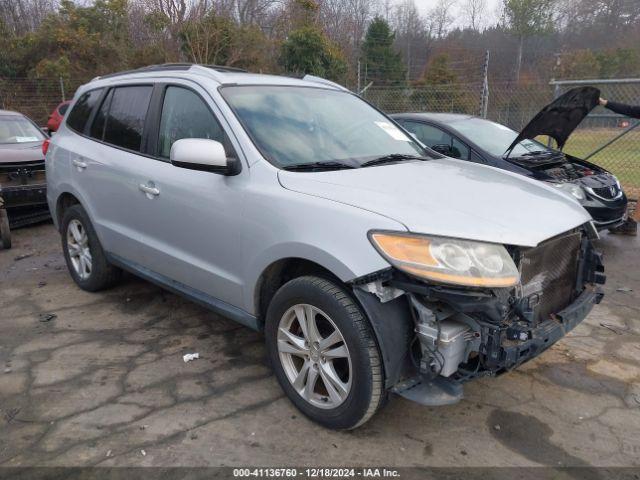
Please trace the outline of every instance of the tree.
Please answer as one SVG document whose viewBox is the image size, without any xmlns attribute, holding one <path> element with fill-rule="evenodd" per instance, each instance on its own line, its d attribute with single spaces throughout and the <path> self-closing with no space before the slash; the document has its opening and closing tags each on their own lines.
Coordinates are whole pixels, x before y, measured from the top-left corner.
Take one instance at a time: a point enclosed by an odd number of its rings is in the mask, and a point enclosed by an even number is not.
<svg viewBox="0 0 640 480">
<path fill-rule="evenodd" d="M 91 7 L 79 7 L 70 0 L 62 0 L 58 12 L 47 17 L 36 31 L 24 35 L 17 41 L 16 49 L 21 57 L 20 69 L 15 72 L 19 75 L 52 76 L 74 77 L 83 79 L 100 74 L 125 69 L 129 64 L 129 59 L 133 49 L 130 41 L 128 19 L 128 4 L 126 0 L 96 0 Z"/>
<path fill-rule="evenodd" d="M 268 66 L 263 62 L 269 55 L 265 55 L 264 48 L 268 42 L 263 33 L 255 25 L 240 25 L 230 18 L 216 15 L 211 9 L 203 18 L 186 21 L 179 33 L 182 50 L 189 60 L 195 63 L 224 65 L 260 69 Z"/>
<path fill-rule="evenodd" d="M 445 53 L 435 56 L 428 65 L 424 74 L 420 82 L 421 84 L 430 85 L 449 85 L 455 83 L 457 80 L 455 73 L 451 69 L 449 64 L 450 60 L 449 55 Z"/>
<path fill-rule="evenodd" d="M 48 15 L 55 12 L 57 4 L 56 0 L 0 0 L 0 22 L 4 23 L 4 27 L 6 31 L 16 35 L 21 35 L 26 33 L 35 31 L 46 17 Z"/>
<path fill-rule="evenodd" d="M 426 21 L 420 14 L 417 8 L 414 0 L 405 0 L 394 7 L 390 23 L 395 33 L 395 46 L 401 52 L 405 62 L 407 71 L 407 81 L 411 78 L 412 72 L 418 72 L 422 70 L 425 64 L 421 61 L 427 57 L 427 52 L 430 39 L 425 27 Z"/>
<path fill-rule="evenodd" d="M 301 74 L 310 74 L 339 81 L 346 72 L 346 64 L 338 47 L 330 42 L 319 29 L 313 26 L 306 26 L 292 31 L 282 45 L 279 62 L 283 69 L 288 73 Z"/>
<path fill-rule="evenodd" d="M 395 37 L 388 24 L 382 17 L 376 17 L 371 23 L 368 28 L 362 48 L 362 53 L 363 67 L 365 71 L 365 82 L 373 81 L 376 86 L 387 85 L 396 85 L 402 83 L 406 76 L 406 70 L 399 53 L 395 52 L 393 48 L 394 38 Z"/>
<path fill-rule="evenodd" d="M 555 0 L 503 0 L 504 18 L 507 28 L 518 38 L 518 49 L 516 63 L 515 78 L 516 82 L 519 81 L 521 68 L 524 45 L 526 39 L 535 35 L 546 34 L 553 30 L 553 12 Z"/>
<path fill-rule="evenodd" d="M 430 11 L 428 16 L 429 18 L 431 30 L 437 39 L 443 38 L 452 24 L 454 19 L 451 13 L 451 11 L 457 0 L 438 0 L 438 2 L 434 8 Z"/>
<path fill-rule="evenodd" d="M 462 6 L 462 12 L 470 28 L 475 31 L 480 31 L 483 26 L 483 23 L 487 8 L 487 4 L 486 0 L 465 0 L 465 2 Z"/>
<path fill-rule="evenodd" d="M 426 68 L 422 78 L 415 83 L 416 88 L 411 95 L 411 108 L 427 111 L 438 111 L 467 113 L 474 112 L 478 105 L 478 100 L 476 96 L 462 85 L 458 84 L 458 77 L 451 68 L 449 54 L 441 53 L 432 58 Z"/>
</svg>

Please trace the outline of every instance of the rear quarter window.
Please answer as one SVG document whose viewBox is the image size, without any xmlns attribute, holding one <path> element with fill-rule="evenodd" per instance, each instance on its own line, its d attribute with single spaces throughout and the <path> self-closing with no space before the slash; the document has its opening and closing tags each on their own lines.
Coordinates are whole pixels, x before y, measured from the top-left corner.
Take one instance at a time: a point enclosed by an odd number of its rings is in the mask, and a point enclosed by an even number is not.
<svg viewBox="0 0 640 480">
<path fill-rule="evenodd" d="M 84 133 L 85 127 L 91 113 L 102 93 L 102 89 L 95 89 L 97 90 L 92 90 L 82 95 L 74 105 L 67 118 L 67 125 L 74 130 L 80 133 Z"/>
</svg>

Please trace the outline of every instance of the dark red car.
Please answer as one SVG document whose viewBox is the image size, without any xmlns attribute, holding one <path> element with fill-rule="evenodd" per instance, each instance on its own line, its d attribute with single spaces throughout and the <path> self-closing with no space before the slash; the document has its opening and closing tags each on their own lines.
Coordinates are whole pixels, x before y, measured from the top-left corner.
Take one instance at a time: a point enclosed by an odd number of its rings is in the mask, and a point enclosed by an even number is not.
<svg viewBox="0 0 640 480">
<path fill-rule="evenodd" d="M 72 101 L 66 101 L 59 104 L 51 113 L 47 122 L 47 127 L 50 132 L 55 132 L 59 127 L 69 106 Z"/>
</svg>

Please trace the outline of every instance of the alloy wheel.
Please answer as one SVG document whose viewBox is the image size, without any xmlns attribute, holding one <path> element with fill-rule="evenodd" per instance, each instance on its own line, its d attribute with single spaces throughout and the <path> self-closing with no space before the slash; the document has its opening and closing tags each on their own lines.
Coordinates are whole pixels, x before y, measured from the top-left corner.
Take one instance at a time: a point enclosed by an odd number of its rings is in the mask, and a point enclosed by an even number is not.
<svg viewBox="0 0 640 480">
<path fill-rule="evenodd" d="M 297 304 L 288 309 L 279 322 L 277 337 L 277 346 L 281 363 L 288 379 L 298 394 L 313 406 L 325 409 L 335 408 L 345 401 L 351 389 L 352 379 L 352 368 L 350 354 L 342 333 L 328 315 L 316 307 L 306 304 Z"/>
<path fill-rule="evenodd" d="M 69 223 L 67 229 L 67 249 L 71 263 L 76 273 L 80 279 L 84 280 L 88 279 L 91 274 L 92 268 L 92 258 L 89 246 L 88 236 L 86 230 L 80 221 L 76 219 L 72 219 Z"/>
</svg>

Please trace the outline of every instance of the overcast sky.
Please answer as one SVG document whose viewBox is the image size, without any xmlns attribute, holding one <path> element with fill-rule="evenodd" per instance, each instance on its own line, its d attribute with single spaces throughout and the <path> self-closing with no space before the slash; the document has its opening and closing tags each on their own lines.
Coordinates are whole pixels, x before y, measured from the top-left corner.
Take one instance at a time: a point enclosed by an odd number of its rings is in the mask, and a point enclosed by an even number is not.
<svg viewBox="0 0 640 480">
<path fill-rule="evenodd" d="M 502 4 L 502 0 L 487 0 L 487 15 L 490 20 L 490 23 L 494 23 L 497 18 L 497 13 L 498 7 Z M 438 0 L 414 0 L 416 5 L 422 14 L 426 15 L 430 9 L 434 7 Z M 454 8 L 454 11 L 458 12 L 461 5 L 467 0 L 457 0 L 456 5 Z M 461 22 L 458 21 L 454 24 L 459 25 Z M 399 3 L 403 0 L 395 0 Z M 454 18 L 458 15 L 454 14 Z"/>
</svg>

